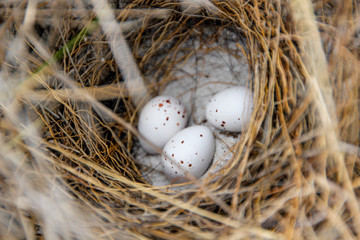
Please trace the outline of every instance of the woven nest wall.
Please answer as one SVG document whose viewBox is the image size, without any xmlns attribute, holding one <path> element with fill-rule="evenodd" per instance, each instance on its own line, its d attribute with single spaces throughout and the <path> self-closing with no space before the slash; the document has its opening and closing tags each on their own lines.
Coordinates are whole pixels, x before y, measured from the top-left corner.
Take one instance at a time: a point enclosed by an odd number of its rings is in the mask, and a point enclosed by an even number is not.
<svg viewBox="0 0 360 240">
<path fill-rule="evenodd" d="M 360 30 L 359 3 L 355 1 L 239 1 L 103 1 L 29 1 L 0 2 L 1 41 L 0 110 L 0 236 L 4 239 L 244 239 L 252 238 L 258 239 L 355 239 L 360 237 L 360 219 L 359 108 Z M 141 170 L 141 162 L 135 158 L 135 149 L 138 144 L 137 119 L 141 107 L 150 97 L 160 94 L 166 85 L 174 81 L 182 81 L 174 73 L 194 55 L 211 51 L 214 43 L 230 56 L 244 58 L 249 70 L 248 86 L 252 89 L 255 103 L 250 125 L 233 149 L 234 156 L 220 173 L 195 183 L 196 187 L 185 191 L 171 191 L 164 187 L 155 187 L 145 180 Z M 226 40 L 238 46 L 235 50 L 219 40 L 226 31 L 237 37 Z"/>
</svg>

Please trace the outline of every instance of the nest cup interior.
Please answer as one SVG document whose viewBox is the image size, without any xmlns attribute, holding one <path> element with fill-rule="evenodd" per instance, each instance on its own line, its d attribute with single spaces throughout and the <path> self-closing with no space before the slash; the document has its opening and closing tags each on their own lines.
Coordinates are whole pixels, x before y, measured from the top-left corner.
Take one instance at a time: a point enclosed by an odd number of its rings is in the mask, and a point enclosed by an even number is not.
<svg viewBox="0 0 360 240">
<path fill-rule="evenodd" d="M 2 208 L 8 211 L 22 209 L 12 215 L 17 222 L 27 222 L 8 226 L 8 236 L 19 238 L 33 234 L 79 238 L 94 236 L 137 238 L 182 239 L 280 238 L 325 237 L 332 239 L 347 237 L 359 237 L 360 212 L 358 203 L 359 189 L 359 71 L 356 67 L 360 58 L 358 29 L 349 22 L 360 18 L 351 4 L 305 3 L 306 9 L 287 2 L 271 1 L 224 1 L 190 6 L 183 1 L 142 1 L 114 2 L 108 10 L 113 14 L 131 55 L 131 59 L 142 76 L 142 85 L 130 86 L 132 70 L 124 70 L 116 44 L 109 35 L 97 5 L 71 6 L 66 2 L 44 3 L 34 7 L 19 4 L 18 8 L 25 12 L 32 7 L 37 9 L 37 17 L 26 34 L 30 36 L 25 47 L 26 63 L 20 63 L 7 55 L 4 61 L 10 63 L 1 71 L 13 80 L 22 70 L 28 77 L 23 81 L 19 91 L 8 97 L 10 107 L 2 110 L 0 128 L 4 142 L 23 154 L 27 167 L 20 167 L 15 176 L 33 176 L 27 187 L 55 204 L 54 211 L 62 211 L 60 223 L 66 222 L 70 215 L 75 223 L 51 228 L 54 219 L 44 214 L 42 206 L 28 203 L 36 202 L 36 197 L 28 196 L 23 187 L 14 180 L 11 198 L 31 199 L 20 207 L 19 203 L 6 201 Z M 152 161 L 141 150 L 136 129 L 141 106 L 152 96 L 167 93 L 188 99 L 190 124 L 207 124 L 197 100 L 232 85 L 246 86 L 253 91 L 254 107 L 249 127 L 239 135 L 215 130 L 217 140 L 232 139 L 231 145 L 223 141 L 222 147 L 232 155 L 217 171 L 191 183 L 196 187 L 179 189 L 153 184 L 150 176 L 156 172 L 156 160 L 152 166 L 145 161 Z M 14 38 L 19 34 L 15 29 L 23 26 L 24 14 L 10 24 L 11 8 L 7 6 L 8 11 L 4 18 Z M 10 160 L 1 172 L 1 179 L 11 179 Z M 38 134 L 22 133 L 24 122 L 33 124 L 24 125 Z M 48 189 L 62 189 L 48 198 Z M 343 30 L 346 34 L 339 39 L 333 34 Z M 2 180 L 1 189 L 11 189 Z M 138 96 L 135 92 L 144 90 L 146 94 Z M 57 20 L 56 25 L 51 25 L 51 17 Z M 344 10 L 336 12 L 332 4 Z M 209 88 L 208 92 L 201 92 L 201 88 Z M 70 205 L 62 205 L 62 198 Z M 15 141 L 17 134 L 23 137 Z M 347 22 L 340 19 L 346 16 Z"/>
</svg>

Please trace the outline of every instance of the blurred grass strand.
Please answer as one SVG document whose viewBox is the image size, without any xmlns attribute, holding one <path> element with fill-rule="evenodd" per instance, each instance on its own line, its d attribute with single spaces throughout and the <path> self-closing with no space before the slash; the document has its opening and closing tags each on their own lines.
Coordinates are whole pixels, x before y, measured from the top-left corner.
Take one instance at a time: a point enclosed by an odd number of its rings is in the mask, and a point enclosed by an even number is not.
<svg viewBox="0 0 360 240">
<path fill-rule="evenodd" d="M 130 96 L 134 105 L 139 108 L 146 103 L 150 96 L 149 94 L 143 78 L 134 59 L 127 43 L 123 36 L 124 29 L 116 22 L 114 14 L 112 10 L 109 6 L 106 1 L 102 0 L 93 0 L 92 2 L 95 11 L 98 17 L 101 27 L 106 35 L 109 41 L 110 48 L 111 48 L 116 62 L 118 66 L 121 71 Z"/>
<path fill-rule="evenodd" d="M 350 193 L 350 199 L 346 202 L 355 213 L 353 214 L 356 225 L 360 227 L 360 207 L 356 196 L 355 195 L 349 175 L 346 169 L 344 155 L 340 150 L 340 143 L 337 132 L 338 121 L 336 115 L 336 106 L 333 97 L 333 90 L 330 81 L 328 72 L 327 61 L 323 49 L 319 32 L 315 22 L 314 12 L 311 1 L 307 0 L 294 0 L 289 4 L 292 8 L 295 22 L 295 26 L 298 32 L 302 37 L 302 43 L 305 51 L 304 54 L 304 62 L 308 71 L 307 86 L 310 92 L 312 92 L 319 115 L 318 115 L 323 126 L 325 128 L 326 144 L 330 154 L 333 154 L 335 160 L 339 167 L 340 175 L 343 179 L 345 188 Z M 359 228 L 354 229 L 359 235 Z"/>
<path fill-rule="evenodd" d="M 76 91 L 69 89 L 45 90 L 38 90 L 27 92 L 24 97 L 31 102 L 54 101 L 79 100 L 79 101 L 83 100 L 83 95 L 88 94 L 98 101 L 102 101 L 115 99 L 121 97 L 128 97 L 125 87 L 121 84 L 108 84 L 110 85 L 96 87 L 96 86 L 82 88 Z"/>
</svg>

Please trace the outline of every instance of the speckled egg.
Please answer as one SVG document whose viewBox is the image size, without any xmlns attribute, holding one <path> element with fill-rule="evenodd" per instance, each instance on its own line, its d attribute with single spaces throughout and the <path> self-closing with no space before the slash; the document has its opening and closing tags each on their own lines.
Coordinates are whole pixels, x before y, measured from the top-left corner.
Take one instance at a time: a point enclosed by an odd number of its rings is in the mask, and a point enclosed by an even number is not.
<svg viewBox="0 0 360 240">
<path fill-rule="evenodd" d="M 211 164 L 213 158 L 215 147 L 215 140 L 212 132 L 207 126 L 193 126 L 184 129 L 175 134 L 166 144 L 163 150 L 161 161 L 162 167 L 165 174 L 168 178 L 173 180 L 176 182 L 186 182 L 187 178 L 185 172 L 187 172 L 197 178 L 199 178 L 204 174 Z"/>
<path fill-rule="evenodd" d="M 247 87 L 237 86 L 223 90 L 212 97 L 206 108 L 206 117 L 209 122 L 215 127 L 219 129 L 224 130 L 231 132 L 240 132 L 244 130 L 248 125 L 250 121 L 251 115 L 253 108 L 253 100 L 251 91 Z"/>
<path fill-rule="evenodd" d="M 186 126 L 187 120 L 187 114 L 186 109 L 182 103 L 177 99 L 173 97 L 169 96 L 157 96 L 151 100 L 145 105 L 140 114 L 139 119 L 138 126 L 138 130 L 141 135 L 147 139 L 154 145 L 160 149 L 162 149 L 168 140 L 175 134 Z M 157 153 L 156 149 L 154 148 L 144 140 L 140 138 L 140 142 L 145 151 L 151 154 Z"/>
</svg>

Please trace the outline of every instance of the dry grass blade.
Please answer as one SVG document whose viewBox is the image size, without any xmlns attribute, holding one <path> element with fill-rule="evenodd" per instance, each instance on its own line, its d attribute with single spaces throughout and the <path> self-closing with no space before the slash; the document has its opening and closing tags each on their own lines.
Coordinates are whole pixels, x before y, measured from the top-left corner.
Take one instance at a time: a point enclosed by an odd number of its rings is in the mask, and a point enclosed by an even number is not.
<svg viewBox="0 0 360 240">
<path fill-rule="evenodd" d="M 318 31 L 313 13 L 312 3 L 309 1 L 292 1 L 291 5 L 296 26 L 298 32 L 302 38 L 301 43 L 304 50 L 303 54 L 304 62 L 308 74 L 306 77 L 308 90 L 312 95 L 319 114 L 319 118 L 324 129 L 324 133 L 327 149 L 330 155 L 334 155 L 334 160 L 338 166 L 338 169 L 340 176 L 345 188 L 350 194 L 350 198 L 348 201 L 349 208 L 353 211 L 354 224 L 360 226 L 360 210 L 357 198 L 355 195 L 350 178 L 345 165 L 345 159 L 344 155 L 340 150 L 340 142 L 338 139 L 337 129 L 334 128 L 339 124 L 336 115 L 336 106 L 333 97 L 333 89 L 331 85 L 324 51 L 321 45 L 321 41 L 319 31 Z M 346 238 L 350 238 L 351 234 L 347 234 Z M 359 234 L 358 229 L 355 228 L 357 235 Z"/>
<path fill-rule="evenodd" d="M 46 90 L 37 90 L 26 93 L 25 98 L 31 102 L 38 103 L 44 101 L 60 101 L 58 102 L 69 100 L 82 100 L 84 99 L 83 95 L 89 95 L 98 101 L 110 100 L 128 96 L 126 89 L 120 84 L 111 84 L 106 86 L 92 87 L 84 88 L 77 90 L 66 89 L 50 90 L 52 89 Z"/>
<path fill-rule="evenodd" d="M 123 30 L 119 24 L 115 21 L 115 17 L 113 12 L 105 1 L 101 0 L 99 1 L 93 1 L 94 8 L 96 12 L 100 22 L 100 24 L 104 32 L 108 37 L 110 46 L 114 55 L 115 60 L 119 67 L 125 80 L 125 84 L 131 97 L 133 102 L 137 107 L 141 108 L 141 106 L 150 96 L 146 87 L 144 81 L 136 64 L 134 60 L 129 47 L 124 38 L 123 34 Z"/>
</svg>

